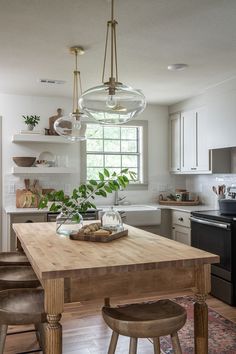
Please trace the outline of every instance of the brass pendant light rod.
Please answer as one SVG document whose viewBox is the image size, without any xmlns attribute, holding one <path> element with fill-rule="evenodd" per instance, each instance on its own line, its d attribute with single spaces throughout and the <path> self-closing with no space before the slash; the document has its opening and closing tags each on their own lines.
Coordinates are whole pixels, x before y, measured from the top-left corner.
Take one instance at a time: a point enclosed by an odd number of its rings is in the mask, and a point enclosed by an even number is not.
<svg viewBox="0 0 236 354">
<path fill-rule="evenodd" d="M 112 19 L 107 22 L 107 27 L 106 38 L 105 47 L 104 62 L 103 67 L 102 82 L 104 83 L 105 72 L 107 53 L 109 34 L 110 33 L 111 46 L 110 51 L 111 49 L 110 56 L 110 75 L 108 83 L 109 85 L 109 94 L 114 96 L 115 92 L 115 85 L 118 81 L 118 70 L 117 55 L 116 34 L 116 26 L 118 23 L 114 18 L 114 0 L 112 0 L 111 5 L 111 18 Z M 114 68 L 115 70 L 115 76 L 114 73 Z"/>
<path fill-rule="evenodd" d="M 79 86 L 80 88 L 80 94 L 82 94 L 82 89 L 81 82 L 80 71 L 78 71 L 78 55 L 82 55 L 84 54 L 84 50 L 82 47 L 78 46 L 74 46 L 70 48 L 70 52 L 74 54 L 75 56 L 75 69 L 73 73 L 74 75 L 73 95 L 73 112 L 74 114 L 79 116 L 80 112 L 79 111 L 78 101 L 79 95 Z M 79 84 L 78 82 L 79 79 Z"/>
<path fill-rule="evenodd" d="M 87 116 L 102 124 L 123 124 L 134 118 L 144 110 L 146 105 L 145 97 L 141 91 L 133 88 L 118 81 L 117 43 L 116 34 L 117 22 L 114 18 L 114 6 L 115 0 L 111 0 L 111 17 L 107 22 L 105 49 L 102 76 L 102 84 L 91 88 L 85 91 L 79 98 L 79 106 Z M 110 55 L 109 60 L 108 57 L 108 51 Z"/>
</svg>

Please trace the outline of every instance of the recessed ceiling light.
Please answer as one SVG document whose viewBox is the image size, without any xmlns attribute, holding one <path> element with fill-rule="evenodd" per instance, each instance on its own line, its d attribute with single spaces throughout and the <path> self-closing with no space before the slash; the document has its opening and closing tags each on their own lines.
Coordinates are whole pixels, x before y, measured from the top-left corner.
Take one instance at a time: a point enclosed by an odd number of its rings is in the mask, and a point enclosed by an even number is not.
<svg viewBox="0 0 236 354">
<path fill-rule="evenodd" d="M 40 84 L 41 83 L 48 84 L 65 84 L 66 81 L 61 80 L 47 79 L 39 79 Z"/>
<path fill-rule="evenodd" d="M 185 70 L 188 66 L 187 64 L 181 63 L 177 63 L 175 64 L 171 64 L 167 66 L 168 70 L 173 71 L 180 71 Z"/>
</svg>

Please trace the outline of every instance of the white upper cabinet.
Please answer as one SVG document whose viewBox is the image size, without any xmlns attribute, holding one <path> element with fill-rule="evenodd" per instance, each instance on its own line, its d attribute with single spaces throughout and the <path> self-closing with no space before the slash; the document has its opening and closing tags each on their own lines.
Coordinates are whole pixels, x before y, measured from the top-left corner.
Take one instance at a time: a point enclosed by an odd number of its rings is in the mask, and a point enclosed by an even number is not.
<svg viewBox="0 0 236 354">
<path fill-rule="evenodd" d="M 183 172 L 187 172 L 196 170 L 197 160 L 197 140 L 196 133 L 197 135 L 196 120 L 196 115 L 195 111 L 191 111 L 182 112 L 181 115 L 181 167 L 181 171 Z"/>
<path fill-rule="evenodd" d="M 173 173 L 210 173 L 209 149 L 207 145 L 206 110 L 203 106 L 202 108 L 185 111 L 171 115 L 170 118 L 170 137 L 171 141 L 170 171 Z"/>
<path fill-rule="evenodd" d="M 180 172 L 181 164 L 181 120 L 180 113 L 176 113 L 170 116 L 169 128 L 170 127 L 169 131 L 170 141 L 170 154 L 169 158 L 170 164 L 170 171 L 173 172 Z"/>
<path fill-rule="evenodd" d="M 196 167 L 198 171 L 201 171 L 210 172 L 211 167 L 210 164 L 210 152 L 208 144 L 208 135 L 209 137 L 206 109 L 204 106 L 196 111 L 196 127 L 197 131 L 196 134 L 197 140 L 196 144 L 197 148 L 197 162 Z"/>
</svg>

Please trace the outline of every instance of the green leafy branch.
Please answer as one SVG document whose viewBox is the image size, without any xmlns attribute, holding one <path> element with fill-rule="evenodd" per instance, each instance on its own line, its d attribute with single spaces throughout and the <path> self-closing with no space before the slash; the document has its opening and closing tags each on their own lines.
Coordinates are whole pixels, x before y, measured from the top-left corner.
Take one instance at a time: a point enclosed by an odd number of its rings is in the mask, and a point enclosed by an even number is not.
<svg viewBox="0 0 236 354">
<path fill-rule="evenodd" d="M 99 172 L 99 180 L 91 180 L 86 184 L 82 184 L 77 188 L 74 189 L 71 196 L 66 196 L 62 190 L 49 193 L 46 195 L 41 197 L 38 208 L 40 209 L 44 208 L 48 206 L 48 202 L 53 202 L 50 208 L 50 211 L 55 212 L 61 212 L 65 214 L 68 218 L 71 216 L 73 221 L 79 221 L 80 217 L 79 213 L 83 213 L 92 208 L 96 209 L 96 205 L 90 200 L 95 200 L 95 195 L 105 197 L 110 194 L 117 190 L 126 188 L 130 180 L 134 181 L 136 177 L 136 173 L 127 169 L 123 169 L 118 175 L 115 171 L 111 174 L 107 169 L 104 169 L 103 172 Z"/>
</svg>

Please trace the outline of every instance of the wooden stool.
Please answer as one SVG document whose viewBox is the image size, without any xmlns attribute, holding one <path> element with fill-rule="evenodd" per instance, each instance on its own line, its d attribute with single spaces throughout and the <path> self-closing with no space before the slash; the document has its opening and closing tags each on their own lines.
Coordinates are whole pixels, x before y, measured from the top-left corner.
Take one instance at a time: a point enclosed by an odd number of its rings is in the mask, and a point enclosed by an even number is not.
<svg viewBox="0 0 236 354">
<path fill-rule="evenodd" d="M 0 269 L 0 290 L 3 290 L 17 288 L 33 288 L 37 287 L 41 284 L 40 283 L 31 266 L 1 266 Z"/>
<path fill-rule="evenodd" d="M 4 354 L 4 349 L 8 325 L 23 325 L 34 324 L 38 328 L 40 324 L 42 325 L 46 320 L 46 315 L 44 312 L 44 293 L 42 289 L 13 289 L 9 290 L 0 291 L 0 354 Z M 43 333 L 41 330 L 41 347 L 43 344 Z"/>
<path fill-rule="evenodd" d="M 108 353 L 109 354 L 114 354 L 116 349 L 117 342 L 119 334 L 130 337 L 130 345 L 129 354 L 137 354 L 137 338 L 153 338 L 154 352 L 156 354 L 160 354 L 160 344 L 159 337 L 169 335 L 171 335 L 172 343 L 175 354 L 180 354 L 182 353 L 178 337 L 177 331 L 183 327 L 186 321 L 187 316 L 186 311 L 183 307 L 172 301 L 165 299 L 152 303 L 130 304 L 119 307 L 113 308 L 105 306 L 102 309 L 103 317 L 106 323 L 113 331 Z"/>
<path fill-rule="evenodd" d="M 0 266 L 7 266 L 26 265 L 30 265 L 30 263 L 24 253 L 20 252 L 0 252 Z"/>
</svg>

